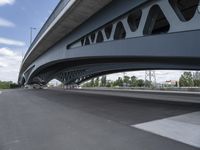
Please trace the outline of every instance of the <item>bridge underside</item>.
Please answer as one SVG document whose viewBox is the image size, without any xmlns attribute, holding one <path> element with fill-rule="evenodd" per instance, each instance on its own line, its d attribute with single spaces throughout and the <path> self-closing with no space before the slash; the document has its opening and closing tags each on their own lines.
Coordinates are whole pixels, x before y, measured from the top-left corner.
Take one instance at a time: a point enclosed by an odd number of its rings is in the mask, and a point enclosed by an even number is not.
<svg viewBox="0 0 200 150">
<path fill-rule="evenodd" d="M 56 79 L 66 85 L 77 84 L 79 84 L 90 79 L 98 76 L 125 71 L 134 71 L 150 69 L 150 70 L 159 69 L 167 69 L 178 70 L 176 69 L 187 70 L 189 69 L 194 70 L 199 70 L 200 68 L 200 61 L 198 57 L 197 59 L 191 58 L 137 58 L 133 58 L 129 57 L 123 58 L 115 58 L 111 57 L 113 58 L 102 58 L 84 59 L 77 61 L 73 61 L 69 62 L 67 61 L 63 61 L 59 63 L 55 63 L 54 65 L 46 66 L 41 67 L 38 71 L 34 72 L 31 76 L 28 84 L 39 84 L 44 85 L 46 84 L 53 79 Z"/>
<path fill-rule="evenodd" d="M 78 84 L 97 76 L 124 71 L 129 71 L 151 69 L 172 69 L 176 70 L 180 69 L 185 70 L 200 70 L 200 25 L 199 0 L 159 0 L 143 1 L 143 3 L 136 5 L 132 8 L 129 8 L 131 3 L 129 0 L 125 0 L 122 2 L 112 2 L 91 18 L 87 22 L 83 24 L 69 35 L 68 35 L 56 45 L 34 61 L 21 75 L 19 79 L 20 84 L 31 84 L 35 83 L 40 84 L 46 84 L 53 79 L 57 79 L 66 85 L 73 84 Z M 124 12 L 116 17 L 114 14 L 118 12 Z M 110 16 L 103 19 L 105 15 Z"/>
</svg>

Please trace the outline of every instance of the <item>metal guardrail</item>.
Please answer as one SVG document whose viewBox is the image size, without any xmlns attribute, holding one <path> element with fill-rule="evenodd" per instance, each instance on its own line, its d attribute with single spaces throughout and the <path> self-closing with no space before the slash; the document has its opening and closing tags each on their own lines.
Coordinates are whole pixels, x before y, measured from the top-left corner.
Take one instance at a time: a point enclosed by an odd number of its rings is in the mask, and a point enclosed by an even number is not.
<svg viewBox="0 0 200 150">
<path fill-rule="evenodd" d="M 24 59 L 25 59 L 35 44 L 47 29 L 54 20 L 60 13 L 65 7 L 69 2 L 71 0 L 60 0 L 60 1 L 52 13 L 43 26 L 40 30 L 39 32 L 31 44 L 29 48 L 24 57 Z"/>
</svg>

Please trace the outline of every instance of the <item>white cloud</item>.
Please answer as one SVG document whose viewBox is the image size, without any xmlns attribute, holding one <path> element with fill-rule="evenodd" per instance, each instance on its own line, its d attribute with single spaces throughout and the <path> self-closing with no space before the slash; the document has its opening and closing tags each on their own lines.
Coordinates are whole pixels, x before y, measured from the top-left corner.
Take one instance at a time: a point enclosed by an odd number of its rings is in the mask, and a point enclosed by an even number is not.
<svg viewBox="0 0 200 150">
<path fill-rule="evenodd" d="M 5 81 L 12 81 L 17 82 L 17 81 L 19 70 L 21 64 L 22 56 L 21 58 L 20 53 L 15 52 L 8 48 L 0 48 L 0 80 Z"/>
<path fill-rule="evenodd" d="M 1 18 L 0 19 L 0 27 L 15 27 L 15 24 L 5 19 Z"/>
<path fill-rule="evenodd" d="M 0 56 L 4 56 L 11 57 L 15 56 L 15 53 L 9 49 L 7 48 L 0 48 Z"/>
<path fill-rule="evenodd" d="M 21 41 L 14 40 L 1 37 L 0 38 L 0 44 L 14 46 L 25 46 L 25 43 Z"/>
<path fill-rule="evenodd" d="M 15 52 L 8 48 L 0 48 L 0 57 L 2 58 L 13 59 L 11 60 L 21 61 L 22 57 L 20 54 Z M 3 62 L 8 62 L 6 61 L 0 61 Z"/>
<path fill-rule="evenodd" d="M 11 5 L 14 4 L 15 0 L 0 0 L 0 6 L 7 5 L 7 4 Z"/>
<path fill-rule="evenodd" d="M 7 64 L 3 62 L 0 62 L 0 68 L 7 67 Z"/>
</svg>

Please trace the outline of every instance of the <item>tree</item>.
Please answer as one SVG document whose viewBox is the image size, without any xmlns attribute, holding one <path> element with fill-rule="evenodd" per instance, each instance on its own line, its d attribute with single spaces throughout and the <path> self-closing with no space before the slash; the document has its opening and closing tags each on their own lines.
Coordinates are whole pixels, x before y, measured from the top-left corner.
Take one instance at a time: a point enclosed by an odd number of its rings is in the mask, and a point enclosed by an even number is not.
<svg viewBox="0 0 200 150">
<path fill-rule="evenodd" d="M 147 79 L 144 83 L 146 87 L 152 87 L 152 82 L 148 80 Z"/>
<path fill-rule="evenodd" d="M 95 84 L 94 77 L 92 80 L 91 78 L 90 87 L 94 87 L 95 85 Z"/>
<path fill-rule="evenodd" d="M 196 71 L 198 72 L 196 72 L 193 74 L 193 78 L 194 86 L 196 87 L 200 87 L 200 72 Z"/>
<path fill-rule="evenodd" d="M 113 82 L 111 81 L 107 81 L 106 86 L 107 87 L 112 87 L 113 86 Z"/>
<path fill-rule="evenodd" d="M 131 83 L 130 78 L 129 76 L 124 76 L 123 82 L 123 86 L 124 86 L 128 87 Z"/>
<path fill-rule="evenodd" d="M 95 82 L 94 79 L 91 79 L 91 80 L 83 84 L 83 87 L 94 87 L 95 86 Z"/>
<path fill-rule="evenodd" d="M 193 79 L 195 80 L 193 81 L 194 83 L 195 88 L 196 87 L 200 87 L 200 80 Z"/>
<path fill-rule="evenodd" d="M 124 76 L 123 82 L 127 84 L 129 83 L 130 79 L 130 77 L 128 76 Z"/>
<path fill-rule="evenodd" d="M 19 88 L 20 86 L 19 85 L 15 83 L 11 83 L 10 86 L 11 89 Z"/>
<path fill-rule="evenodd" d="M 180 87 L 190 87 L 194 86 L 193 77 L 191 72 L 184 72 L 181 76 L 179 80 L 179 83 Z"/>
<path fill-rule="evenodd" d="M 107 77 L 106 76 L 102 76 L 101 81 L 101 86 L 104 87 L 106 86 L 107 81 Z"/>
<path fill-rule="evenodd" d="M 11 82 L 13 81 L 7 81 L 9 82 L 5 81 L 0 81 L 0 89 L 10 89 L 17 88 L 20 86 L 18 84 Z"/>
<path fill-rule="evenodd" d="M 140 87 L 144 87 L 145 85 L 145 84 L 144 80 L 141 79 L 136 81 L 137 82 L 136 86 Z"/>
<path fill-rule="evenodd" d="M 8 82 L 0 81 L 0 89 L 9 89 L 10 87 L 11 82 Z"/>
<path fill-rule="evenodd" d="M 118 87 L 123 86 L 123 79 L 121 77 L 117 77 L 119 78 L 115 81 L 114 82 L 114 86 L 120 86 Z"/>
<path fill-rule="evenodd" d="M 91 82 L 87 82 L 82 85 L 84 87 L 91 87 Z"/>
<path fill-rule="evenodd" d="M 131 79 L 131 84 L 130 82 L 131 87 L 137 87 L 138 86 L 137 83 L 137 78 L 134 76 L 132 76 Z"/>
<path fill-rule="evenodd" d="M 99 87 L 99 77 L 97 77 L 94 84 L 95 87 Z"/>
</svg>

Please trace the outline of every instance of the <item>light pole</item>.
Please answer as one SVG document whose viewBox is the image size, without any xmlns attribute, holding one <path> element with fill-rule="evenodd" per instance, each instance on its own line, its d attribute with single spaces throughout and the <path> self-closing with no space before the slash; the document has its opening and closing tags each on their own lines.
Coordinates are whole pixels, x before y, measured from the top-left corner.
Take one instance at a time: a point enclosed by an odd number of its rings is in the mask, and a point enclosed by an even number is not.
<svg viewBox="0 0 200 150">
<path fill-rule="evenodd" d="M 30 46 L 32 42 L 33 29 L 34 30 L 36 30 L 36 28 L 32 27 L 30 27 Z"/>
<path fill-rule="evenodd" d="M 24 52 L 22 47 L 21 53 L 22 57 L 22 61 L 23 63 Z"/>
</svg>

